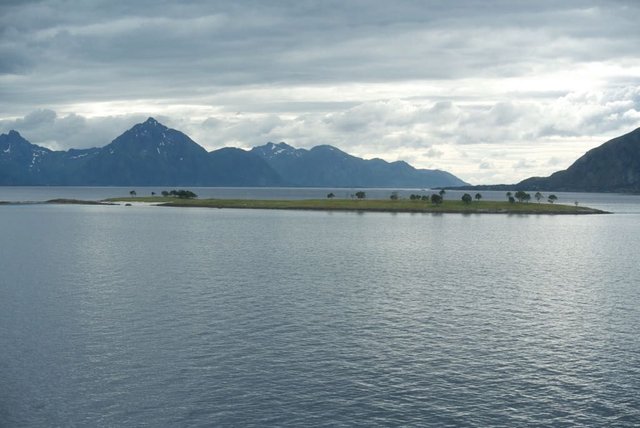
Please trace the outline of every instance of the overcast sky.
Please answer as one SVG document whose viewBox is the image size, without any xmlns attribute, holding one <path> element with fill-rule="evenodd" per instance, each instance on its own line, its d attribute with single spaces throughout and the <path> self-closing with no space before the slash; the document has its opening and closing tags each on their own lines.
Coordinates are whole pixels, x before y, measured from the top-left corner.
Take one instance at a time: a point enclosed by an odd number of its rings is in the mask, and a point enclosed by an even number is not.
<svg viewBox="0 0 640 428">
<path fill-rule="evenodd" d="M 508 183 L 566 168 L 587 150 L 640 126 L 640 1 L 386 1 L 174 1 L 3 1 L 0 6 L 0 133 L 14 128 L 34 143 L 57 149 L 103 146 L 136 123 L 149 116 L 182 131 L 209 150 L 225 146 L 248 147 L 282 140 L 298 148 L 329 143 L 358 156 L 408 161 L 416 167 L 445 169 L 472 183 Z"/>
</svg>

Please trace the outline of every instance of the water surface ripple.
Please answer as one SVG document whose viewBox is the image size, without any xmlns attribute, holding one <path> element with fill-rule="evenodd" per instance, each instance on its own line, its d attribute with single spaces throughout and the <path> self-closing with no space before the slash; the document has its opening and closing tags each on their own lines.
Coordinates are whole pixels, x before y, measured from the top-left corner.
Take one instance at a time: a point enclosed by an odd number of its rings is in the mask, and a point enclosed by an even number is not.
<svg viewBox="0 0 640 428">
<path fill-rule="evenodd" d="M 0 254 L 0 426 L 356 426 L 637 426 L 640 422 L 640 273 L 637 256 L 640 240 L 637 215 L 585 216 L 507 216 L 306 212 L 82 206 L 9 206 L 0 208 L 1 235 Z"/>
</svg>

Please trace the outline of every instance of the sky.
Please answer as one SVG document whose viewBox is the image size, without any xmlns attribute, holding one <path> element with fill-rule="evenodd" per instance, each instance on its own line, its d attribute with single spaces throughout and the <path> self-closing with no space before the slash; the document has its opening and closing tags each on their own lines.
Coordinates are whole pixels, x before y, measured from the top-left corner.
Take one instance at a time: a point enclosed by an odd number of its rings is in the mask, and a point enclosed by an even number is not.
<svg viewBox="0 0 640 428">
<path fill-rule="evenodd" d="M 15 129 L 32 142 L 57 150 L 103 146 L 133 125 L 151 116 L 168 126 L 180 130 L 209 150 L 230 146 L 248 148 L 271 141 L 306 148 L 328 143 L 359 157 L 404 160 L 417 167 L 444 169 L 473 184 L 510 183 L 564 169 L 588 150 L 640 126 L 640 1 L 515 1 L 471 0 L 449 1 L 328 0 L 254 1 L 117 1 L 1 1 L 0 6 L 0 132 Z"/>
</svg>

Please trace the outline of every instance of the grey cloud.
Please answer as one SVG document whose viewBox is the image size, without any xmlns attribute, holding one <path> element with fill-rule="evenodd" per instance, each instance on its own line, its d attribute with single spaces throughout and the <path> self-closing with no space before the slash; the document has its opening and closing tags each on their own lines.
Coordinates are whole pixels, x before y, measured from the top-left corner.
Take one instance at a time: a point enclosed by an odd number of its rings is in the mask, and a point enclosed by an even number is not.
<svg viewBox="0 0 640 428">
<path fill-rule="evenodd" d="M 23 118 L 12 120 L 0 120 L 0 132 L 5 133 L 13 129 L 19 132 L 32 143 L 40 145 L 56 150 L 65 150 L 71 148 L 84 148 L 104 146 L 134 124 L 144 120 L 144 115 L 112 117 L 104 117 L 91 119 L 75 114 L 70 114 L 62 116 L 51 110 L 37 110 L 27 115 Z"/>
<path fill-rule="evenodd" d="M 556 157 L 552 157 L 548 160 L 547 164 L 551 166 L 556 166 L 562 164 L 562 160 Z"/>
<path fill-rule="evenodd" d="M 63 1 L 45 1 L 3 8 L 0 24 L 3 30 L 2 49 L 21 54 L 3 62 L 0 69 L 14 74 L 30 68 L 22 90 L 42 102 L 63 100 L 65 89 L 72 88 L 74 98 L 138 98 L 142 96 L 190 96 L 199 91 L 232 85 L 395 81 L 417 79 L 445 79 L 486 76 L 514 76 L 529 72 L 535 67 L 554 68 L 570 61 L 594 61 L 623 56 L 633 57 L 640 35 L 635 31 L 639 7 L 635 3 L 573 2 L 539 2 L 523 5 L 510 2 L 457 2 L 453 5 L 437 2 L 281 2 L 277 3 L 252 1 L 220 3 L 200 2 L 93 2 L 70 5 Z M 41 86 L 46 84 L 62 88 L 39 97 Z"/>
<path fill-rule="evenodd" d="M 444 152 L 433 147 L 431 147 L 424 155 L 430 158 L 441 158 L 444 154 Z"/>
<path fill-rule="evenodd" d="M 177 120 L 169 118 L 164 119 L 160 117 L 157 118 L 169 126 L 175 127 L 188 135 L 195 141 L 209 150 L 213 150 L 226 146 L 233 146 L 247 149 L 257 145 L 261 145 L 269 141 L 281 141 L 292 135 L 289 131 L 284 130 L 289 124 L 277 115 L 272 114 L 258 115 L 246 115 L 238 113 L 233 115 L 206 118 L 202 121 Z"/>
<path fill-rule="evenodd" d="M 534 139 L 546 137 L 551 137 L 555 136 L 560 137 L 575 137 L 581 134 L 579 129 L 573 129 L 563 128 L 563 124 L 551 123 L 553 124 L 548 124 L 541 127 L 535 133 L 531 133 L 527 134 L 527 137 Z"/>
<path fill-rule="evenodd" d="M 35 127 L 39 127 L 43 125 L 50 125 L 56 120 L 57 116 L 56 112 L 52 110 L 46 109 L 41 109 L 30 113 L 22 119 L 18 119 L 15 123 L 16 127 L 31 129 Z"/>
<path fill-rule="evenodd" d="M 530 169 L 534 167 L 536 163 L 527 160 L 525 159 L 521 159 L 513 165 L 513 169 L 517 170 L 520 169 Z"/>
<path fill-rule="evenodd" d="M 0 75 L 6 74 L 7 75 L 16 75 L 23 74 L 32 67 L 33 61 L 24 54 L 24 53 L 12 46 L 8 46 L 0 42 L 0 65 Z"/>
<path fill-rule="evenodd" d="M 211 130 L 214 131 L 223 127 L 224 127 L 225 123 L 223 120 L 216 118 L 213 117 L 209 117 L 202 122 L 202 127 L 207 130 Z"/>
<path fill-rule="evenodd" d="M 490 162 L 484 161 L 485 162 L 481 162 L 478 167 L 482 170 L 489 170 L 494 169 L 494 164 Z"/>
</svg>

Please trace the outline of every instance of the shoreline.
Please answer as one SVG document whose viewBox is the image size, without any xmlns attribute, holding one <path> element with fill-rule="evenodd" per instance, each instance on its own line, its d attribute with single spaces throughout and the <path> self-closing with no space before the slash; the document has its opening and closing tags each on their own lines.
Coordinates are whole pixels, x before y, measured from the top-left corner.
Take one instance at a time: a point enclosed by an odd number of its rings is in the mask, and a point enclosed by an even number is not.
<svg viewBox="0 0 640 428">
<path fill-rule="evenodd" d="M 466 204 L 461 201 L 447 200 L 437 205 L 427 201 L 363 199 L 312 199 L 290 200 L 247 199 L 184 199 L 168 197 L 120 197 L 97 201 L 59 198 L 38 202 L 29 201 L 21 202 L 0 201 L 0 205 L 81 205 L 128 206 L 126 205 L 195 208 L 293 210 L 302 211 L 374 212 L 403 213 L 477 214 L 565 215 L 578 215 L 611 214 L 610 212 L 583 206 L 542 203 L 511 203 L 503 201 L 476 201 Z"/>
<path fill-rule="evenodd" d="M 384 212 L 399 213 L 436 213 L 459 214 L 524 214 L 567 215 L 611 214 L 607 211 L 581 206 L 572 206 L 559 204 L 539 203 L 511 203 L 504 201 L 476 201 L 466 204 L 461 201 L 446 200 L 441 204 L 436 205 L 426 201 L 355 199 L 318 199 L 284 200 L 240 199 L 185 199 L 161 197 L 124 197 L 105 199 L 103 203 L 143 203 L 169 207 L 180 207 L 254 209 L 326 211 Z"/>
</svg>

